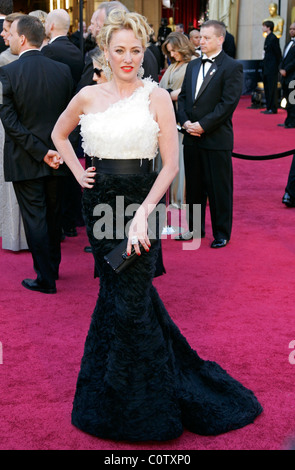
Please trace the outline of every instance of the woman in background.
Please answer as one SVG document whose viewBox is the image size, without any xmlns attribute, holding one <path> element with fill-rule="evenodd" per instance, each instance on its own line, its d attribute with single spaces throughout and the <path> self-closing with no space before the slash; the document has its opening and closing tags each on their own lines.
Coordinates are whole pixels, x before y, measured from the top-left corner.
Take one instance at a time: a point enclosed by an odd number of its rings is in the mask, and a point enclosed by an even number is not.
<svg viewBox="0 0 295 470">
<path fill-rule="evenodd" d="M 5 182 L 4 178 L 3 159 L 3 154 L 5 138 L 5 132 L 1 120 L 0 121 L 0 237 L 2 237 L 2 249 L 16 251 L 28 249 L 25 233 L 19 207 L 12 182 Z M 23 13 L 13 13 L 6 16 L 3 24 L 3 28 L 1 35 L 3 38 L 6 46 L 9 46 L 9 40 L 10 28 L 13 21 L 21 16 Z M 9 63 L 18 59 L 18 55 L 12 54 L 10 47 L 0 54 L 0 66 L 4 66 Z"/>
<path fill-rule="evenodd" d="M 169 93 L 177 115 L 177 102 L 188 63 L 193 59 L 197 57 L 194 46 L 185 35 L 177 32 L 172 32 L 167 37 L 162 47 L 163 54 L 167 57 L 171 63 L 165 72 L 160 82 L 160 87 L 166 89 Z M 185 179 L 184 172 L 183 149 L 182 141 L 183 139 L 183 134 L 178 131 L 179 149 L 179 172 L 173 181 L 170 188 L 170 204 L 180 209 L 185 202 Z"/>
</svg>

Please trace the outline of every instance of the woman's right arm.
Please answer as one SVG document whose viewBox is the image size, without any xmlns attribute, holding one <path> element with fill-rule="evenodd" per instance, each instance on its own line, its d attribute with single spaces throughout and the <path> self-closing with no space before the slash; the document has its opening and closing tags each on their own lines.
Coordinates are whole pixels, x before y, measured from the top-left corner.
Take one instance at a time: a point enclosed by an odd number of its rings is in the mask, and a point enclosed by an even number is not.
<svg viewBox="0 0 295 470">
<path fill-rule="evenodd" d="M 68 138 L 71 132 L 76 128 L 79 123 L 81 114 L 84 114 L 85 103 L 87 99 L 87 89 L 82 89 L 71 101 L 56 123 L 51 136 L 56 149 L 71 171 L 80 185 L 84 188 L 92 188 L 94 182 L 95 170 L 92 166 L 85 171 L 81 164 Z"/>
</svg>

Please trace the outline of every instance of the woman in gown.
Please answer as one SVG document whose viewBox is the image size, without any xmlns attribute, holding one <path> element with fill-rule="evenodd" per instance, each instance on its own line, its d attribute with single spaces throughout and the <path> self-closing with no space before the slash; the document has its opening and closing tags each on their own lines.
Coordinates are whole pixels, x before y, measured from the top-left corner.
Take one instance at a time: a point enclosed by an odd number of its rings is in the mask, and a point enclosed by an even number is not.
<svg viewBox="0 0 295 470">
<path fill-rule="evenodd" d="M 72 423 L 80 430 L 102 438 L 133 441 L 166 440 L 180 436 L 185 428 L 196 433 L 213 435 L 239 428 L 253 422 L 262 409 L 254 394 L 230 376 L 216 363 L 203 360 L 189 345 L 169 316 L 152 282 L 160 241 L 150 244 L 147 228 L 147 218 L 166 192 L 177 171 L 178 153 L 178 142 L 174 112 L 169 94 L 150 80 L 142 80 L 137 76 L 150 31 L 145 19 L 141 15 L 114 10 L 109 16 L 99 35 L 100 45 L 112 70 L 113 80 L 97 87 L 86 87 L 77 94 L 59 119 L 53 131 L 52 138 L 61 157 L 70 168 L 83 188 L 83 204 L 88 234 L 100 278 L 100 289 L 86 341 L 73 404 Z M 127 250 L 130 254 L 132 243 L 138 256 L 135 263 L 118 275 L 106 262 L 103 257 L 121 242 L 116 235 L 115 221 L 123 215 L 125 224 L 129 223 Z M 84 151 L 95 157 L 93 166 L 84 170 L 69 143 L 68 136 L 80 120 Z M 150 171 L 150 165 L 157 153 L 158 144 L 163 162 L 161 171 L 157 174 Z M 133 203 L 138 207 L 133 218 L 120 208 L 116 210 L 119 195 L 126 208 Z M 108 214 L 111 208 L 111 220 L 102 216 L 103 224 L 96 214 L 102 209 Z M 96 223 L 104 225 L 107 236 L 102 238 Z"/>
<path fill-rule="evenodd" d="M 23 223 L 19 207 L 12 182 L 5 182 L 3 166 L 3 157 L 5 137 L 5 130 L 0 119 L 0 237 L 2 237 L 2 249 L 15 251 L 26 250 L 28 249 L 27 241 L 24 230 Z M 9 46 L 9 41 L 8 39 L 12 22 L 23 14 L 20 13 L 13 13 L 6 16 L 3 24 L 3 28 L 1 35 L 3 38 L 6 46 Z M 9 48 L 0 55 L 0 66 L 3 66 L 19 58 L 11 53 L 10 48 Z"/>
<path fill-rule="evenodd" d="M 160 87 L 166 89 L 170 94 L 176 112 L 177 114 L 177 102 L 188 63 L 194 58 L 196 58 L 194 47 L 188 38 L 183 34 L 176 32 L 172 32 L 167 37 L 162 46 L 163 54 L 168 57 L 171 63 L 165 72 L 160 82 Z M 183 133 L 178 132 L 179 148 L 179 172 L 171 184 L 170 191 L 170 204 L 175 206 L 180 209 L 185 202 L 185 179 L 184 172 L 183 149 L 182 140 L 183 142 Z"/>
</svg>

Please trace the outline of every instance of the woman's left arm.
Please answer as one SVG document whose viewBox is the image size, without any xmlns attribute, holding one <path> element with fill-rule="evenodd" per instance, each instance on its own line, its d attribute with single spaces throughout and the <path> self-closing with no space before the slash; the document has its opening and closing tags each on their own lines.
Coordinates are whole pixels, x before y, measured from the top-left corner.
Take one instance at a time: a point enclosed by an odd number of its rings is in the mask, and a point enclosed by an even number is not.
<svg viewBox="0 0 295 470">
<path fill-rule="evenodd" d="M 156 88 L 151 95 L 151 101 L 150 110 L 158 124 L 160 129 L 158 140 L 162 163 L 162 167 L 149 193 L 137 211 L 130 226 L 128 237 L 127 253 L 131 253 L 131 238 L 136 236 L 144 249 L 148 250 L 150 244 L 147 233 L 147 219 L 158 203 L 166 192 L 178 172 L 178 165 L 179 147 L 176 123 L 175 114 L 171 99 L 168 92 L 160 88 Z M 139 245 L 134 245 L 136 253 L 140 255 Z"/>
</svg>

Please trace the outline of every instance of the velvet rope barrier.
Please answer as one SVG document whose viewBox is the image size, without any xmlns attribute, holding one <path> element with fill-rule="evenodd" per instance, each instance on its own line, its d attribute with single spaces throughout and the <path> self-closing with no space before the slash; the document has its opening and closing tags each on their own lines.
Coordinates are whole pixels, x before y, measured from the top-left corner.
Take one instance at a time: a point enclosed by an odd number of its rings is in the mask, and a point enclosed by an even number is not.
<svg viewBox="0 0 295 470">
<path fill-rule="evenodd" d="M 252 160 L 256 161 L 269 160 L 281 158 L 289 156 L 295 154 L 295 149 L 292 150 L 277 154 L 260 156 L 255 156 L 239 154 L 234 152 L 232 154 L 233 157 L 236 158 L 247 160 Z"/>
<path fill-rule="evenodd" d="M 286 157 L 291 155 L 295 155 L 295 149 L 294 149 L 282 153 L 270 155 L 258 156 L 245 155 L 233 152 L 232 157 L 240 159 L 256 161 L 270 160 L 275 159 Z M 185 130 L 178 125 L 177 126 L 177 130 L 182 133 L 185 134 Z"/>
</svg>

